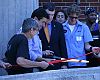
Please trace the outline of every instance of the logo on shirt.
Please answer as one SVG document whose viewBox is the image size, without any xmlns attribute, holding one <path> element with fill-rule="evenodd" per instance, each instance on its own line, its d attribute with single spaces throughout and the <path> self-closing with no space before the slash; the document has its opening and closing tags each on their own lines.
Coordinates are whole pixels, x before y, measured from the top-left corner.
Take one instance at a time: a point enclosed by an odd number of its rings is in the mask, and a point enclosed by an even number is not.
<svg viewBox="0 0 100 80">
<path fill-rule="evenodd" d="M 64 30 L 64 33 L 68 32 L 66 31 L 68 30 Z"/>
</svg>

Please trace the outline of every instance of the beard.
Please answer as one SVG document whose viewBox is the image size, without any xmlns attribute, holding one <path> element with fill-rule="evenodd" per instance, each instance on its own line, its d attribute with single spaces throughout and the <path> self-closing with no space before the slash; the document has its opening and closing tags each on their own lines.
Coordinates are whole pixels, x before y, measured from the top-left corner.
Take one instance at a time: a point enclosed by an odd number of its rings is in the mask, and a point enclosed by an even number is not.
<svg viewBox="0 0 100 80">
<path fill-rule="evenodd" d="M 90 17 L 89 22 L 93 24 L 94 22 L 95 24 L 96 18 L 91 18 Z"/>
</svg>

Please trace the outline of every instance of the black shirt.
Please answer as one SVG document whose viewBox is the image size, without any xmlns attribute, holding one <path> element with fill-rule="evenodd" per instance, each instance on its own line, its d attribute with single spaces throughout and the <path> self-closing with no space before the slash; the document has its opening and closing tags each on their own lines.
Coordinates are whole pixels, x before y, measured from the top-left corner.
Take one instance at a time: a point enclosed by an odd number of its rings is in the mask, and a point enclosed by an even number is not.
<svg viewBox="0 0 100 80">
<path fill-rule="evenodd" d="M 100 34 L 99 30 L 95 30 L 97 31 L 91 31 L 92 37 L 93 37 L 93 41 L 89 42 L 91 46 L 98 47 L 100 47 Z M 91 67 L 93 67 L 100 66 L 100 59 L 93 56 L 95 55 L 92 54 L 87 57 L 89 61 L 89 62 L 88 66 Z"/>
<path fill-rule="evenodd" d="M 93 46 L 100 47 L 100 34 L 99 30 L 95 30 L 97 31 L 91 31 L 92 37 L 93 37 L 93 41 L 89 43 Z"/>
<path fill-rule="evenodd" d="M 29 59 L 30 61 L 29 50 L 28 45 L 28 41 L 26 37 L 22 34 L 17 34 L 13 36 L 8 43 L 7 48 L 7 50 L 5 54 L 6 57 L 8 62 L 13 65 L 17 65 L 16 60 L 18 57 L 24 57 L 25 59 Z M 8 72 L 8 74 L 19 74 L 32 72 L 32 69 L 28 68 L 18 67 L 13 67 L 7 70 Z"/>
</svg>

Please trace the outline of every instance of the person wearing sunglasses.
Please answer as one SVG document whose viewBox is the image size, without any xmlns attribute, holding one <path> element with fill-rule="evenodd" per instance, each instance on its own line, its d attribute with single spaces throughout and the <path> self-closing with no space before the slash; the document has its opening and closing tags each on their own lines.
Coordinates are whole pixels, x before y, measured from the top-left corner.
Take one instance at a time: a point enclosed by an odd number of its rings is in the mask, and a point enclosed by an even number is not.
<svg viewBox="0 0 100 80">
<path fill-rule="evenodd" d="M 80 14 L 81 10 L 79 6 L 75 4 L 73 4 L 67 8 L 67 11 L 68 19 L 64 24 L 63 22 L 63 26 L 64 30 L 68 30 L 67 31 L 65 34 L 66 45 L 68 58 L 75 58 L 78 57 L 79 60 L 86 60 L 86 56 L 82 56 L 83 55 L 85 55 L 85 50 L 91 51 L 94 52 L 99 53 L 99 48 L 97 47 L 93 47 L 87 42 L 92 41 L 93 41 L 92 36 L 89 29 L 87 25 L 79 21 L 78 18 Z M 82 63 L 68 62 L 68 67 L 71 68 L 80 68 L 87 67 L 87 64 L 86 63 Z M 77 56 L 81 56 L 82 57 L 79 57 Z"/>
</svg>

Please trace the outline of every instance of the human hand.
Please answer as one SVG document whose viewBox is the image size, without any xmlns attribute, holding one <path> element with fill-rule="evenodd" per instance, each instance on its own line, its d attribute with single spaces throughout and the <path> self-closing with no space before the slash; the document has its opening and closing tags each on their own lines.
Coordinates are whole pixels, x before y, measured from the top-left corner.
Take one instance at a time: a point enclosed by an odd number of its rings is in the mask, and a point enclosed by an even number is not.
<svg viewBox="0 0 100 80">
<path fill-rule="evenodd" d="M 47 62 L 43 61 L 40 62 L 40 67 L 44 69 L 46 69 L 49 65 Z"/>
<path fill-rule="evenodd" d="M 37 57 L 35 61 L 41 62 L 42 61 L 46 61 L 45 58 L 39 57 Z"/>
<path fill-rule="evenodd" d="M 56 59 L 45 58 L 46 62 L 50 62 L 56 60 Z"/>
<path fill-rule="evenodd" d="M 0 66 L 4 68 L 8 68 L 12 66 L 10 63 L 6 63 L 2 61 L 0 62 Z"/>
<path fill-rule="evenodd" d="M 68 66 L 65 65 L 61 66 L 61 69 L 67 69 L 67 67 Z"/>
<path fill-rule="evenodd" d="M 45 50 L 44 52 L 43 50 L 43 55 L 49 56 L 53 56 L 54 52 L 50 50 Z"/>
<path fill-rule="evenodd" d="M 92 47 L 92 52 L 95 53 L 100 53 L 100 48 L 98 47 Z"/>
<path fill-rule="evenodd" d="M 100 58 L 100 48 L 98 47 L 92 47 L 92 51 L 94 55 L 96 58 Z"/>
</svg>

